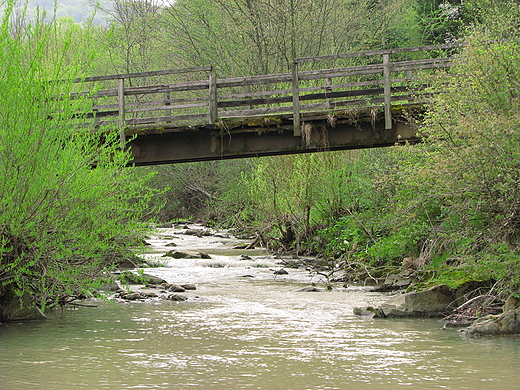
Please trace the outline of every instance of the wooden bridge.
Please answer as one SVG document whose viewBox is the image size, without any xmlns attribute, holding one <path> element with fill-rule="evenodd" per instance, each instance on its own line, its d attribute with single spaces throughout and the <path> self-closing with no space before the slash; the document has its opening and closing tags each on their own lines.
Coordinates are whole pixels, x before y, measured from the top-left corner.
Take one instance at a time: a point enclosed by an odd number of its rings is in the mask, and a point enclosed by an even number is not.
<svg viewBox="0 0 520 390">
<path fill-rule="evenodd" d="M 423 110 L 427 96 L 424 85 L 419 85 L 417 73 L 454 66 L 454 59 L 443 54 L 456 48 L 457 44 L 439 45 L 295 59 L 290 73 L 228 78 L 218 78 L 213 66 L 94 77 L 78 80 L 90 90 L 77 93 L 95 99 L 94 112 L 87 115 L 98 126 L 118 124 L 122 143 L 128 139 L 135 165 L 145 165 L 222 159 L 387 146 L 406 141 L 414 142 L 418 140 L 417 128 L 410 122 L 410 115 Z"/>
</svg>

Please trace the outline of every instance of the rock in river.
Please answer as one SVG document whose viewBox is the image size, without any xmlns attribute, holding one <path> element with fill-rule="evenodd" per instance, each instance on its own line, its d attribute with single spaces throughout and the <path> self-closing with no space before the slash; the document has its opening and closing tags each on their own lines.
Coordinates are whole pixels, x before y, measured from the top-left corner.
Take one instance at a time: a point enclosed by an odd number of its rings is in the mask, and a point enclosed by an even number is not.
<svg viewBox="0 0 520 390">
<path fill-rule="evenodd" d="M 164 286 L 167 291 L 174 292 L 185 292 L 186 289 L 183 287 L 179 285 L 175 284 L 167 284 Z"/>
<path fill-rule="evenodd" d="M 385 318 L 390 317 L 440 317 L 447 308 L 449 304 L 453 302 L 454 298 L 454 291 L 446 285 L 438 285 L 428 290 L 419 292 L 413 292 L 395 295 L 386 302 L 375 308 L 368 311 L 362 308 L 355 308 L 353 313 L 367 313 L 373 311 L 375 317 Z"/>
<path fill-rule="evenodd" d="M 12 287 L 6 286 L 4 289 L 0 288 L 0 322 L 37 320 L 45 320 L 46 317 L 35 303 L 31 295 L 27 292 L 23 292 L 21 296 L 17 295 Z"/>
<path fill-rule="evenodd" d="M 493 335 L 508 334 L 520 334 L 520 309 L 516 309 L 514 310 L 510 310 L 498 315 L 489 315 L 476 320 L 472 325 L 465 329 L 461 330 L 461 334 L 468 336 Z"/>
<path fill-rule="evenodd" d="M 129 284 L 157 284 L 166 283 L 166 281 L 161 278 L 151 275 L 145 273 L 139 274 L 130 271 L 126 271 L 118 275 L 120 280 L 124 283 Z"/>
<path fill-rule="evenodd" d="M 171 294 L 167 296 L 167 299 L 175 301 L 185 301 L 189 299 L 185 296 L 180 294 Z"/>
</svg>

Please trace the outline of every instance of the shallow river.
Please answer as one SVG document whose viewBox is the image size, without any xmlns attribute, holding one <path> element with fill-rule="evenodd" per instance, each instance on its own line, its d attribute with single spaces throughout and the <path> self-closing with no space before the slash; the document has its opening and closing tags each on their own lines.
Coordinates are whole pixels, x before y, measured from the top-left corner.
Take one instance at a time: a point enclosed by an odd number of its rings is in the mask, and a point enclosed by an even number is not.
<svg viewBox="0 0 520 390">
<path fill-rule="evenodd" d="M 520 389 L 520 336 L 464 339 L 454 330 L 441 330 L 442 324 L 434 320 L 374 320 L 352 315 L 352 307 L 375 304 L 386 299 L 385 295 L 369 292 L 359 287 L 343 288 L 339 286 L 333 291 L 309 292 L 296 291 L 314 282 L 320 287 L 320 281 L 302 270 L 289 269 L 289 275 L 275 276 L 272 269 L 279 269 L 276 260 L 261 251 L 229 250 L 236 240 L 220 237 L 197 238 L 179 234 L 179 230 L 163 229 L 161 235 L 150 238 L 153 248 L 145 257 L 163 262 L 164 266 L 146 271 L 174 283 L 195 283 L 198 290 L 184 293 L 189 299 L 183 302 L 160 300 L 127 303 L 98 301 L 96 308 L 82 307 L 49 313 L 49 321 L 0 326 L 0 389 L 341 389 L 512 389 Z M 165 246 L 172 241 L 179 245 L 175 250 L 202 251 L 211 255 L 211 260 L 166 260 L 160 255 L 173 248 Z M 239 260 L 240 254 L 248 254 L 253 260 Z"/>
</svg>

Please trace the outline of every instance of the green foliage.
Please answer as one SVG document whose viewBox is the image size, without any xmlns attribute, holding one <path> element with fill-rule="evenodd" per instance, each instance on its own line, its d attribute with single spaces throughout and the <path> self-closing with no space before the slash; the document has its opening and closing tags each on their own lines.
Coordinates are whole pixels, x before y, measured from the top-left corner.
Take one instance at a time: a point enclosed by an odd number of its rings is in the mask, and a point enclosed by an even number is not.
<svg viewBox="0 0 520 390">
<path fill-rule="evenodd" d="M 345 207 L 345 200 L 348 196 L 343 187 L 343 182 L 347 177 L 347 171 L 345 167 L 345 154 L 336 154 L 321 153 L 312 155 L 284 156 L 259 159 L 250 173 L 244 173 L 242 177 L 243 201 L 244 206 L 241 215 L 245 218 L 263 234 L 270 234 L 279 241 L 280 245 L 287 247 L 297 246 L 312 234 L 313 228 L 331 214 L 337 213 Z"/>
<path fill-rule="evenodd" d="M 428 137 L 422 145 L 395 149 L 403 162 L 399 171 L 400 183 L 396 192 L 398 203 L 395 213 L 396 218 L 428 222 L 433 227 L 430 239 L 429 259 L 437 259 L 430 264 L 431 269 L 436 269 L 438 281 L 454 284 L 473 279 L 482 280 L 490 277 L 507 281 L 510 286 L 517 286 L 520 279 L 517 264 L 519 254 L 520 201 L 518 168 L 520 164 L 520 118 L 519 114 L 520 94 L 520 46 L 517 39 L 491 42 L 491 39 L 513 32 L 505 17 L 501 28 L 494 30 L 492 35 L 480 32 L 479 28 L 472 29 L 468 45 L 461 55 L 464 59 L 459 65 L 449 72 L 430 79 L 437 94 L 425 124 Z"/>
<path fill-rule="evenodd" d="M 453 0 L 449 1 L 443 0 L 418 0 L 415 7 L 418 19 L 417 21 L 421 32 L 421 42 L 424 44 L 441 44 L 459 38 L 461 31 L 466 21 L 467 16 L 464 1 L 460 0 Z"/>
<path fill-rule="evenodd" d="M 121 259 L 145 227 L 138 221 L 147 210 L 148 199 L 153 193 L 144 186 L 148 178 L 135 176 L 133 169 L 123 167 L 129 160 L 129 154 L 121 149 L 116 130 L 104 129 L 102 134 L 82 125 L 82 118 L 70 119 L 79 113 L 87 111 L 92 103 L 87 99 L 71 99 L 69 93 L 76 87 L 70 81 L 51 82 L 47 80 L 72 80 L 83 74 L 93 53 L 87 53 L 77 58 L 68 57 L 68 52 L 77 38 L 77 26 L 64 25 L 53 21 L 45 23 L 38 19 L 19 30 L 13 30 L 12 8 L 8 8 L 3 18 L 0 33 L 0 109 L 3 113 L 0 117 L 0 279 L 1 285 L 10 284 L 21 290 L 28 289 L 43 301 L 45 297 L 61 293 L 73 293 L 85 290 L 103 276 L 105 269 Z"/>
<path fill-rule="evenodd" d="M 284 0 L 273 2 L 230 0 L 179 0 L 172 3 L 165 11 L 164 21 L 170 41 L 169 46 L 174 50 L 176 58 L 184 66 L 198 66 L 211 64 L 218 67 L 218 73 L 224 77 L 244 75 L 288 72 L 293 58 L 351 52 L 384 47 L 413 46 L 418 36 L 413 9 L 413 0 L 374 1 L 370 0 L 355 1 L 349 0 L 312 0 L 302 1 Z"/>
<path fill-rule="evenodd" d="M 95 30 L 98 36 L 97 41 L 103 42 L 107 49 L 102 59 L 97 65 L 98 72 L 105 72 L 110 74 L 140 72 L 178 67 L 183 65 L 171 66 L 172 54 L 171 47 L 166 46 L 164 39 L 166 31 L 163 27 L 162 2 L 155 0 L 112 0 L 101 9 L 108 15 L 109 28 Z"/>
</svg>

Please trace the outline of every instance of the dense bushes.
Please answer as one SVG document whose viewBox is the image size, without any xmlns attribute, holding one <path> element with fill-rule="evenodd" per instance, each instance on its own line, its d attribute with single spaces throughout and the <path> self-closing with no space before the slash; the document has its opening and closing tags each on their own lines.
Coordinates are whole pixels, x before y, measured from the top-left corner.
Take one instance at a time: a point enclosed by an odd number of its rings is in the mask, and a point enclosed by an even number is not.
<svg viewBox="0 0 520 390">
<path fill-rule="evenodd" d="M 425 125 L 429 136 L 423 145 L 398 151 L 408 163 L 402 171 L 402 185 L 400 193 L 402 204 L 415 204 L 413 216 L 427 212 L 434 214 L 432 222 L 436 229 L 437 244 L 436 252 L 450 254 L 447 259 L 451 264 L 455 264 L 478 277 L 491 276 L 502 279 L 520 280 L 514 258 L 518 258 L 520 197 L 519 189 L 520 125 L 519 107 L 520 87 L 520 46 L 517 40 L 489 43 L 489 35 L 475 34 L 462 54 L 461 64 L 448 74 L 434 82 L 440 93 L 432 104 L 432 109 Z"/>
<path fill-rule="evenodd" d="M 144 226 L 139 222 L 147 208 L 147 199 L 151 193 L 144 184 L 148 178 L 135 175 L 133 169 L 123 168 L 130 158 L 119 144 L 117 133 L 105 128 L 103 134 L 81 125 L 86 119 L 74 115 L 88 109 L 90 102 L 86 99 L 71 100 L 68 94 L 75 86 L 67 81 L 49 83 L 53 79 L 70 80 L 82 75 L 85 58 L 80 56 L 74 60 L 65 55 L 76 37 L 73 31 L 60 30 L 55 21 L 44 23 L 40 20 L 15 25 L 24 27 L 15 31 L 13 21 L 14 16 L 8 8 L 3 17 L 0 32 L 0 112 L 0 235 L 0 296 L 8 284 L 19 292 L 28 291 L 41 300 L 54 294 L 75 293 L 89 288 L 107 268 L 129 253 L 127 248 L 143 232 Z"/>
</svg>

